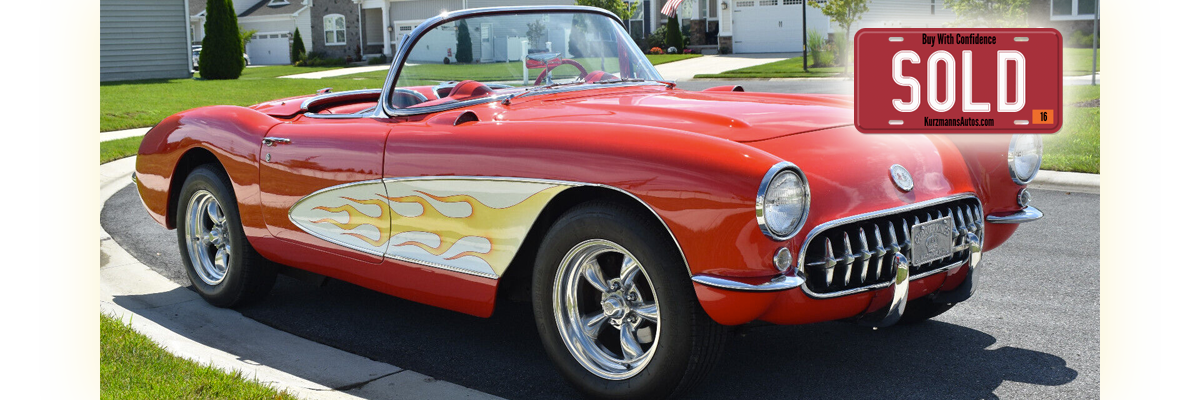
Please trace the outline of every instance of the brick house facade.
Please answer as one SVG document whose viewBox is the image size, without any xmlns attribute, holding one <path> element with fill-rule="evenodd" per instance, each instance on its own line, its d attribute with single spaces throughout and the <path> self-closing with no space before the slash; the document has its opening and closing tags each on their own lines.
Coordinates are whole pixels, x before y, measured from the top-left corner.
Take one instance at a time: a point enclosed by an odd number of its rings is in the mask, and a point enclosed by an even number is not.
<svg viewBox="0 0 1200 400">
<path fill-rule="evenodd" d="M 362 59 L 359 4 L 351 0 L 317 0 L 312 2 L 310 11 L 313 36 L 311 45 L 313 53 L 323 53 L 327 57 L 344 58 L 348 56 L 355 60 Z"/>
</svg>

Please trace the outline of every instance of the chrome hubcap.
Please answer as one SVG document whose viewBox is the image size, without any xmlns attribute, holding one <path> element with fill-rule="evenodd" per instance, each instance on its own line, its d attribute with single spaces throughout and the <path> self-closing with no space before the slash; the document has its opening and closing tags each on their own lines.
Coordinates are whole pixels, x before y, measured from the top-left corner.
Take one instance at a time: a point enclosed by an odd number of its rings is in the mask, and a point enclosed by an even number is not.
<svg viewBox="0 0 1200 400">
<path fill-rule="evenodd" d="M 222 282 L 226 275 L 229 260 L 232 252 L 226 216 L 212 193 L 199 189 L 187 202 L 184 227 L 188 253 L 193 268 L 200 279 L 207 284 L 215 286 Z"/>
<path fill-rule="evenodd" d="M 569 351 L 581 365 L 594 374 L 606 379 L 617 380 L 629 378 L 644 369 L 659 344 L 660 321 L 656 298 L 652 284 L 638 260 L 622 247 L 608 240 L 594 239 L 579 243 L 567 253 L 560 264 L 555 277 L 553 302 L 556 325 Z M 614 329 L 605 329 L 606 324 Z"/>
</svg>

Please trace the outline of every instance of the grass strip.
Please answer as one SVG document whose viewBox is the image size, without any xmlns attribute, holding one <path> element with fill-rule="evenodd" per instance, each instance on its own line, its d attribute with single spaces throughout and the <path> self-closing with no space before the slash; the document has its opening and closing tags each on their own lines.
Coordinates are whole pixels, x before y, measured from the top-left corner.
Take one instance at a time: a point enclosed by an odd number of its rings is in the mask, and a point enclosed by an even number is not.
<svg viewBox="0 0 1200 400">
<path fill-rule="evenodd" d="M 119 159 L 131 156 L 136 154 L 142 140 L 142 136 L 136 136 L 132 137 L 105 141 L 100 143 L 100 163 L 102 164 Z"/>
<path fill-rule="evenodd" d="M 1062 129 L 1057 133 L 1044 137 L 1044 158 L 1041 168 L 1048 170 L 1091 173 L 1100 173 L 1100 107 L 1078 107 L 1066 106 L 1064 110 L 1064 124 Z"/>
<path fill-rule="evenodd" d="M 100 399 L 296 399 L 286 391 L 279 391 L 235 373 L 230 373 L 212 366 L 204 366 L 190 360 L 175 356 L 147 337 L 138 333 L 112 316 L 101 314 L 100 336 L 101 360 L 100 367 Z"/>
</svg>

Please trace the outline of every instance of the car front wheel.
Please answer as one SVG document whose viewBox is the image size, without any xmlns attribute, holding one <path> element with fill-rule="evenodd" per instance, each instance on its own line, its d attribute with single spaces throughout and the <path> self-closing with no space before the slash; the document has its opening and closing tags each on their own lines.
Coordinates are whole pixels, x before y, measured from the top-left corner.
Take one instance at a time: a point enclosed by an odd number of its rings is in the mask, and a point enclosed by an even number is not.
<svg viewBox="0 0 1200 400">
<path fill-rule="evenodd" d="M 697 382 L 715 365 L 725 342 L 726 329 L 712 321 L 698 304 L 686 269 L 673 242 L 653 221 L 621 205 L 597 202 L 578 206 L 564 214 L 549 230 L 539 250 L 534 271 L 534 312 L 542 342 L 555 366 L 571 384 L 591 398 L 662 398 L 681 393 Z"/>
<path fill-rule="evenodd" d="M 212 165 L 204 165 L 193 170 L 186 179 L 182 187 L 177 208 L 176 223 L 180 251 L 187 274 L 197 292 L 209 303 L 221 307 L 230 307 L 259 299 L 269 291 L 274 283 L 276 275 L 274 264 L 262 258 L 250 245 L 243 232 L 236 203 L 226 177 L 221 169 Z"/>
</svg>

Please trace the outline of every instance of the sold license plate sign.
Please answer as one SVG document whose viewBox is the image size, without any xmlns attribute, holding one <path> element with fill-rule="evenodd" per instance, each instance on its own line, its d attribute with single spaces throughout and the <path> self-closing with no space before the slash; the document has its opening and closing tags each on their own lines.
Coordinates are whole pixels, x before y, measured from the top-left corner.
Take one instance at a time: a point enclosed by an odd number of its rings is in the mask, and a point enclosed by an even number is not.
<svg viewBox="0 0 1200 400">
<path fill-rule="evenodd" d="M 1062 38 L 1058 31 L 1050 28 L 1008 29 L 883 29 L 867 28 L 858 30 L 854 43 L 855 126 L 863 133 L 1055 133 L 1062 127 Z"/>
<path fill-rule="evenodd" d="M 911 265 L 916 266 L 925 264 L 952 255 L 954 229 L 952 216 L 945 217 L 913 225 L 911 229 L 912 237 L 912 256 Z"/>
</svg>

